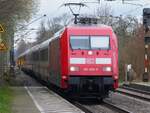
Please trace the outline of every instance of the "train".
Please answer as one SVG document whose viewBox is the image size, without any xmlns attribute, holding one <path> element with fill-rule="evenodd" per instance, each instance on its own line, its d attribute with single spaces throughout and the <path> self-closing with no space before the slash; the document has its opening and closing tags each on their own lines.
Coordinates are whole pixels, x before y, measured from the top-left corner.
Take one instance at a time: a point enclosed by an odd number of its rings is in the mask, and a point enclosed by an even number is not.
<svg viewBox="0 0 150 113">
<path fill-rule="evenodd" d="M 19 67 L 25 71 L 32 73 L 39 79 L 46 82 L 48 84 L 52 84 L 65 92 L 67 92 L 76 96 L 83 97 L 92 97 L 99 98 L 103 99 L 109 95 L 109 91 L 114 91 L 118 86 L 118 44 L 117 37 L 110 26 L 102 25 L 92 25 L 72 24 L 65 27 L 56 33 L 51 37 L 47 40 L 27 50 L 18 56 L 17 60 Z"/>
</svg>

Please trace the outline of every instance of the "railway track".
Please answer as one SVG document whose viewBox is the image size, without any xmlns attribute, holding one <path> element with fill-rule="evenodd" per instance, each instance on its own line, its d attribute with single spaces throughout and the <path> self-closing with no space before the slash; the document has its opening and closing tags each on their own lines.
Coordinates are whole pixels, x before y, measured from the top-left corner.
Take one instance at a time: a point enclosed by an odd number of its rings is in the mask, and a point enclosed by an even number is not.
<svg viewBox="0 0 150 113">
<path fill-rule="evenodd" d="M 146 101 L 150 102 L 150 92 L 144 91 L 137 89 L 124 86 L 121 87 L 116 90 L 116 92 L 126 95 L 136 98 Z"/>
<path fill-rule="evenodd" d="M 77 107 L 81 109 L 86 113 L 95 113 L 93 111 L 86 107 L 82 104 L 76 101 L 70 103 L 74 104 L 76 107 Z"/>
<path fill-rule="evenodd" d="M 114 104 L 109 102 L 105 100 L 104 100 L 101 102 L 97 100 L 96 99 L 94 103 L 89 100 L 89 101 L 86 102 L 88 103 L 84 102 L 78 100 L 78 101 L 68 98 L 65 94 L 63 94 L 57 90 L 57 91 L 53 89 L 54 92 L 58 94 L 71 103 L 82 110 L 86 113 L 132 113 L 132 112 L 127 110 L 127 109 L 122 108 L 116 105 L 112 105 Z M 113 112 L 108 112 L 111 111 Z"/>
<path fill-rule="evenodd" d="M 115 111 L 119 113 L 132 113 L 132 112 L 126 109 L 120 107 L 109 102 L 104 100 L 103 103 L 103 104 L 109 108 L 114 110 Z"/>
<path fill-rule="evenodd" d="M 141 90 L 139 89 L 133 88 L 129 86 L 121 86 L 122 89 L 126 89 L 132 91 L 145 94 L 148 95 L 150 95 L 150 92 L 148 91 Z"/>
<path fill-rule="evenodd" d="M 127 109 L 122 108 L 116 105 L 114 105 L 111 103 L 105 100 L 101 103 L 99 104 L 95 104 L 91 105 L 93 104 L 89 105 L 85 104 L 75 101 L 77 102 L 73 102 L 73 104 L 81 109 L 86 113 L 99 113 L 97 112 L 102 113 L 100 112 L 105 113 L 109 113 L 107 112 L 116 113 L 132 113 L 132 112 L 127 110 Z"/>
<path fill-rule="evenodd" d="M 131 83 L 129 84 L 123 84 L 122 87 L 127 87 L 136 89 L 148 92 L 150 92 L 150 87 L 143 84 L 144 85 L 140 84 L 135 84 L 137 83 L 133 84 L 135 83 Z"/>
</svg>

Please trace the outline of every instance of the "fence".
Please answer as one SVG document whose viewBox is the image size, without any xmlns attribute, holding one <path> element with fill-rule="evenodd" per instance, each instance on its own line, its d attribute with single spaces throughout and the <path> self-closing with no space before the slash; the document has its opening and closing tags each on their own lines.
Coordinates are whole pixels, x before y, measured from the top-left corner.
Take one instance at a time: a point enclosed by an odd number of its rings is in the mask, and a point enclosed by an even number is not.
<svg viewBox="0 0 150 113">
<path fill-rule="evenodd" d="M 4 72 L 8 71 L 9 67 L 9 52 L 1 52 L 0 50 L 0 75 L 1 77 L 4 73 Z"/>
</svg>

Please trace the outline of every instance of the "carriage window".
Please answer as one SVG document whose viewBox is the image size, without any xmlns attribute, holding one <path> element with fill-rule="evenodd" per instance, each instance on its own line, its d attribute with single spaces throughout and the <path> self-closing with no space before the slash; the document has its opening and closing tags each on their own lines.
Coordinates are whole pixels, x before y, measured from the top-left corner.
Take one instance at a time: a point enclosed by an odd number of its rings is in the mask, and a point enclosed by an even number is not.
<svg viewBox="0 0 150 113">
<path fill-rule="evenodd" d="M 91 49 L 109 49 L 110 44 L 109 43 L 109 36 L 91 36 L 91 42 L 90 40 L 91 44 Z"/>
<path fill-rule="evenodd" d="M 72 49 L 89 49 L 90 48 L 89 37 L 90 36 L 71 36 L 70 39 L 70 45 Z"/>
<path fill-rule="evenodd" d="M 38 61 L 39 60 L 39 56 L 38 51 L 36 51 L 32 53 L 32 61 Z"/>
<path fill-rule="evenodd" d="M 47 48 L 40 51 L 40 60 L 43 61 L 48 61 L 48 49 Z"/>
</svg>

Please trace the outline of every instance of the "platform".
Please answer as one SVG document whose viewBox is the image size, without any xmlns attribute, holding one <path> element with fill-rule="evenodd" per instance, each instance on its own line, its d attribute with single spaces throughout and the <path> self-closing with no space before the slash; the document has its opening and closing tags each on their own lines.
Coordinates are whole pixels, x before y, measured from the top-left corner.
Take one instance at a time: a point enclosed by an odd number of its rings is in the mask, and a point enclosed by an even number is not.
<svg viewBox="0 0 150 113">
<path fill-rule="evenodd" d="M 25 88 L 23 87 L 11 87 L 11 88 L 13 92 L 13 96 L 14 94 L 13 99 L 11 107 L 12 105 L 12 113 L 40 113 L 40 112 L 34 103 L 31 98 L 28 94 Z"/>
<path fill-rule="evenodd" d="M 42 86 L 37 87 L 33 86 L 35 87 L 18 87 L 12 88 L 18 93 L 14 93 L 16 94 L 13 104 L 13 113 L 84 113 L 84 112 L 75 106 L 52 91 L 50 90 L 46 87 L 42 87 Z"/>
<path fill-rule="evenodd" d="M 127 84 L 123 84 L 123 85 L 133 87 L 131 88 L 135 88 L 141 90 L 149 91 L 150 93 L 150 82 L 132 82 L 134 83 Z"/>
</svg>

